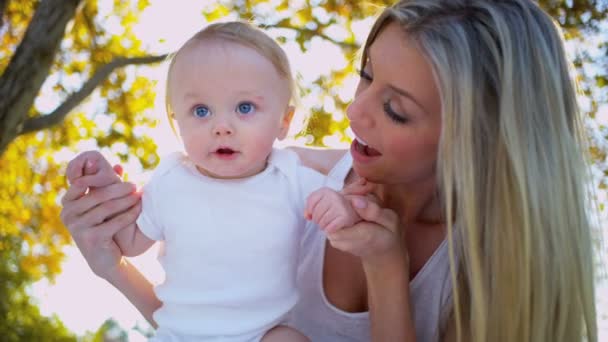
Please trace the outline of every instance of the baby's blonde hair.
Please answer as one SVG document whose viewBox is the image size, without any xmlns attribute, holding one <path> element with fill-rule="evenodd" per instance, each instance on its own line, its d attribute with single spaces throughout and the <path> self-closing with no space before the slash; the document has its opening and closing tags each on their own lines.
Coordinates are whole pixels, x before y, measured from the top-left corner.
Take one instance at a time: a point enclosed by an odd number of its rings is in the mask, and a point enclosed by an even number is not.
<svg viewBox="0 0 608 342">
<path fill-rule="evenodd" d="M 459 340 L 474 341 L 597 341 L 596 313 L 594 299 L 593 251 L 589 213 L 589 176 L 582 125 L 571 68 L 566 58 L 561 32 L 549 16 L 530 0 L 404 0 L 385 10 L 374 25 L 364 49 L 363 64 L 370 45 L 389 22 L 399 23 L 409 39 L 416 43 L 431 63 L 442 101 L 442 129 L 438 154 L 438 181 L 444 205 L 444 217 L 456 219 L 447 223 L 454 288 L 453 318 Z"/>
<path fill-rule="evenodd" d="M 175 128 L 171 117 L 173 110 L 172 111 L 169 95 L 169 82 L 176 59 L 183 50 L 192 44 L 208 40 L 219 40 L 239 44 L 246 47 L 251 48 L 271 62 L 280 76 L 286 80 L 288 84 L 288 93 L 291 102 L 295 102 L 296 98 L 295 87 L 295 82 L 292 73 L 289 61 L 285 53 L 275 40 L 271 38 L 261 30 L 246 22 L 240 21 L 230 21 L 211 24 L 195 34 L 174 53 L 170 58 L 170 62 L 167 74 L 165 99 L 167 115 L 172 128 L 175 133 Z"/>
</svg>

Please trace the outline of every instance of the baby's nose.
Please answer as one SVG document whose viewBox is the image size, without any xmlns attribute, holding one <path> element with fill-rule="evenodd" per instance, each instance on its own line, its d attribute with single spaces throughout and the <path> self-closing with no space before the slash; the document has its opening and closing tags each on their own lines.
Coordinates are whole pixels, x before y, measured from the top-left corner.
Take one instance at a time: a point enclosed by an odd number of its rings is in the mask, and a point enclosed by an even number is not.
<svg viewBox="0 0 608 342">
<path fill-rule="evenodd" d="M 228 123 L 222 122 L 223 123 L 219 123 L 214 127 L 213 132 L 214 135 L 219 136 L 232 135 L 233 133 L 233 129 Z"/>
</svg>

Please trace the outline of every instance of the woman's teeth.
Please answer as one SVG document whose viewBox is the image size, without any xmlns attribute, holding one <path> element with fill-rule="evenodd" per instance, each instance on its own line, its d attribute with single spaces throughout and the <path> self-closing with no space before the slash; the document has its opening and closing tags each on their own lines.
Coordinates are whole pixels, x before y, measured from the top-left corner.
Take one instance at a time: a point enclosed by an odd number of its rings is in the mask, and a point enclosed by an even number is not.
<svg viewBox="0 0 608 342">
<path fill-rule="evenodd" d="M 365 142 L 359 138 L 355 137 L 356 142 L 355 145 L 356 150 L 360 153 L 367 156 L 380 156 L 381 154 L 380 152 L 371 147 Z"/>
<path fill-rule="evenodd" d="M 358 137 L 355 137 L 355 138 L 359 144 L 364 145 L 362 146 L 367 146 L 368 144 Z"/>
</svg>

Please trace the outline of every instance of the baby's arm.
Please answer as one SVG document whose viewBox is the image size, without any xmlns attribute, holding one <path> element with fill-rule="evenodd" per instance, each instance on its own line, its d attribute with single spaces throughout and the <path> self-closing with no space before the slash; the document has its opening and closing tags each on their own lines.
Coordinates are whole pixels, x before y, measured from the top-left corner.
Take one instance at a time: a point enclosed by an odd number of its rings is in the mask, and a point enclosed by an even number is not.
<svg viewBox="0 0 608 342">
<path fill-rule="evenodd" d="M 311 193 L 306 202 L 305 217 L 319 225 L 321 229 L 325 230 L 328 234 L 343 228 L 352 226 L 362 220 L 357 213 L 356 213 L 347 197 L 340 193 L 327 187 L 324 187 Z"/>
<path fill-rule="evenodd" d="M 139 255 L 143 253 L 147 250 L 153 245 L 155 241 L 151 239 L 144 235 L 138 227 L 136 223 L 134 223 L 124 228 L 116 233 L 113 238 L 121 250 L 124 256 L 130 257 Z"/>
</svg>

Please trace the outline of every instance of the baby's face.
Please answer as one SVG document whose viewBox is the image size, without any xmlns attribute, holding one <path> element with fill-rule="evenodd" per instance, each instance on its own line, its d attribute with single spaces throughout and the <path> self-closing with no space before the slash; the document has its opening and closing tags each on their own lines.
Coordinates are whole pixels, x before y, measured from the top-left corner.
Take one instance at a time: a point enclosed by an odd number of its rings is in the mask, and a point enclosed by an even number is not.
<svg viewBox="0 0 608 342">
<path fill-rule="evenodd" d="M 291 117 L 289 105 L 290 96 L 287 82 L 277 71 L 272 63 L 253 49 L 235 43 L 215 40 L 194 41 L 179 53 L 169 77 L 168 86 L 169 99 L 186 152 L 202 174 L 217 178 L 240 178 L 255 175 L 264 169 L 275 139 L 285 137 Z"/>
</svg>

